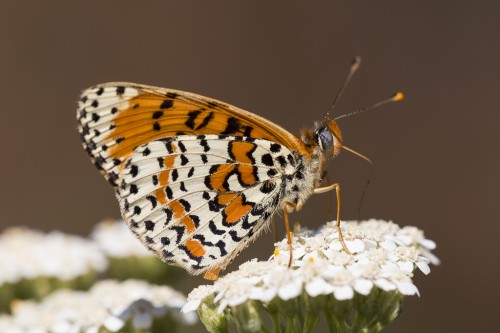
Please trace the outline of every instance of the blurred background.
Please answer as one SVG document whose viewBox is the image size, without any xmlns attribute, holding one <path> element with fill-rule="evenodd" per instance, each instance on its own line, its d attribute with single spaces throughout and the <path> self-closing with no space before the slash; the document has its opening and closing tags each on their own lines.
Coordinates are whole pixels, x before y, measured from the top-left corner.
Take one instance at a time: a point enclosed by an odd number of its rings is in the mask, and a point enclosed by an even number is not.
<svg viewBox="0 0 500 333">
<path fill-rule="evenodd" d="M 415 276 L 422 297 L 407 297 L 403 314 L 385 332 L 450 332 L 493 331 L 498 313 L 499 235 L 498 193 L 500 162 L 499 146 L 500 18 L 499 1 L 277 1 L 225 1 L 62 1 L 0 2 L 0 68 L 1 122 L 0 139 L 3 143 L 0 167 L 2 177 L 0 229 L 16 225 L 88 235 L 94 224 L 108 217 L 119 218 L 119 209 L 111 187 L 105 182 L 82 149 L 75 124 L 76 101 L 84 88 L 105 81 L 129 81 L 184 90 L 216 98 L 262 115 L 294 132 L 323 118 L 346 75 L 351 59 L 359 54 L 364 62 L 335 111 L 337 116 L 372 104 L 401 89 L 406 95 L 405 101 L 339 121 L 346 145 L 370 157 L 376 165 L 361 217 L 391 220 L 400 225 L 414 225 L 424 230 L 427 237 L 436 241 L 442 266 L 432 268 L 431 276 Z M 363 160 L 344 152 L 328 165 L 331 179 L 343 185 L 343 219 L 357 219 L 356 209 L 370 168 Z M 293 220 L 313 229 L 327 220 L 326 195 L 311 198 L 301 212 L 293 215 Z M 267 258 L 274 248 L 271 234 L 265 234 L 227 270 L 237 269 L 238 264 L 253 257 Z M 187 293 L 204 280 L 186 275 L 181 289 Z M 279 237 L 283 236 L 283 224 L 278 220 Z"/>
</svg>

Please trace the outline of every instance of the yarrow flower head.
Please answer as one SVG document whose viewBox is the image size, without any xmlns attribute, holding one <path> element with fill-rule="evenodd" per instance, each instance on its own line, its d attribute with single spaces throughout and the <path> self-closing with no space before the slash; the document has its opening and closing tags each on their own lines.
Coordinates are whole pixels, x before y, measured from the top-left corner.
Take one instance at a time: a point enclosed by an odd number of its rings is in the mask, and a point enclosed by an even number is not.
<svg viewBox="0 0 500 333">
<path fill-rule="evenodd" d="M 270 316 L 275 332 L 288 331 L 310 332 L 318 322 L 323 312 L 330 332 L 378 332 L 400 314 L 404 295 L 420 295 L 412 279 L 415 271 L 419 270 L 425 274 L 430 273 L 429 262 L 437 264 L 438 260 L 431 252 L 435 247 L 435 243 L 424 238 L 423 232 L 413 227 L 401 228 L 394 223 L 377 220 L 359 222 L 343 222 L 342 229 L 346 244 L 351 254 L 345 252 L 339 240 L 338 230 L 332 221 L 316 232 L 297 228 L 293 241 L 293 258 L 291 268 L 288 268 L 289 256 L 289 246 L 286 239 L 276 244 L 274 253 L 268 261 L 250 261 L 240 266 L 238 270 L 223 277 L 210 286 L 201 286 L 192 291 L 183 310 L 187 312 L 197 310 L 202 321 L 210 332 L 226 332 L 233 325 L 241 332 L 254 332 L 273 331 L 265 327 L 264 312 Z"/>
<path fill-rule="evenodd" d="M 107 259 L 93 242 L 77 236 L 72 236 L 57 232 L 44 233 L 26 228 L 15 227 L 4 231 L 0 236 L 0 310 L 7 310 L 13 298 L 41 298 L 53 290 L 63 287 L 67 287 L 79 289 L 86 289 L 95 281 L 97 274 L 105 270 L 107 266 Z"/>
<path fill-rule="evenodd" d="M 105 220 L 94 227 L 91 237 L 109 260 L 108 275 L 119 280 L 123 280 L 131 278 L 145 280 L 152 283 L 165 284 L 172 284 L 180 275 L 181 270 L 172 266 L 166 265 L 159 259 L 146 249 L 142 243 L 132 234 L 124 221 L 116 220 Z"/>
<path fill-rule="evenodd" d="M 0 317 L 0 331 L 5 332 L 65 333 L 67 332 L 82 333 L 115 332 L 149 332 L 153 329 L 160 332 L 175 332 L 177 327 L 180 323 L 189 324 L 196 322 L 196 316 L 192 314 L 182 314 L 178 312 L 185 302 L 185 296 L 167 286 L 155 286 L 139 280 L 130 280 L 123 282 L 117 282 L 110 279 L 96 283 L 88 292 L 60 290 L 50 295 L 39 304 L 32 301 L 19 301 L 13 308 L 12 316 Z"/>
</svg>

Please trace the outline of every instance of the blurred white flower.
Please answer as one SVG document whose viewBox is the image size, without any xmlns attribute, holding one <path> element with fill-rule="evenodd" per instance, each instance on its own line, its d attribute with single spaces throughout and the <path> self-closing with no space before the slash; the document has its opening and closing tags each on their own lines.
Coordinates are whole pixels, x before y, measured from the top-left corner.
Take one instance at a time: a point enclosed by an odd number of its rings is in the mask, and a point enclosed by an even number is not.
<svg viewBox="0 0 500 333">
<path fill-rule="evenodd" d="M 105 220 L 94 227 L 91 237 L 108 257 L 120 258 L 124 258 L 132 256 L 142 257 L 147 256 L 154 256 L 146 248 L 131 232 L 124 221 L 114 220 Z"/>
<path fill-rule="evenodd" d="M 120 280 L 131 279 L 137 279 L 159 284 L 173 284 L 179 277 L 184 275 L 184 272 L 179 268 L 166 264 L 150 252 L 147 249 L 131 232 L 124 221 L 118 220 L 105 220 L 94 227 L 91 237 L 108 259 L 109 264 L 106 274 L 112 278 Z"/>
<path fill-rule="evenodd" d="M 180 308 L 185 304 L 185 297 L 180 293 L 166 286 L 154 286 L 142 281 L 131 280 L 122 282 L 108 280 L 97 283 L 87 292 L 60 290 L 50 295 L 39 304 L 32 301 L 20 301 L 15 304 L 12 316 L 0 320 L 0 329 L 2 324 L 6 327 L 15 327 L 19 332 L 62 333 L 72 332 L 93 333 L 100 332 L 104 329 L 111 332 L 125 332 L 130 331 L 139 332 L 148 331 L 156 321 L 160 322 L 166 318 L 167 325 L 174 331 L 175 325 L 174 320 L 188 324 L 194 323 L 197 317 L 193 314 L 179 314 Z"/>
<path fill-rule="evenodd" d="M 237 271 L 230 273 L 216 281 L 210 286 L 200 286 L 189 295 L 183 311 L 187 312 L 197 309 L 203 322 L 220 322 L 213 318 L 228 311 L 233 318 L 238 318 L 238 309 L 242 307 L 247 315 L 254 301 L 262 305 L 256 308 L 271 309 L 273 302 L 289 301 L 289 304 L 299 304 L 293 299 L 304 298 L 310 299 L 309 305 L 314 307 L 315 299 L 318 303 L 324 302 L 322 295 L 332 298 L 327 304 L 351 304 L 351 308 L 344 312 L 348 317 L 341 319 L 347 322 L 356 306 L 365 306 L 372 297 L 380 297 L 381 293 L 386 293 L 384 297 L 390 304 L 382 308 L 387 311 L 384 318 L 395 318 L 404 295 L 418 295 L 418 290 L 411 279 L 416 268 L 426 274 L 430 273 L 428 253 L 436 246 L 432 241 L 425 239 L 422 231 L 412 227 L 401 228 L 394 223 L 377 220 L 371 220 L 362 222 L 343 222 L 342 227 L 347 246 L 352 254 L 346 254 L 339 240 L 337 228 L 333 222 L 328 223 L 318 232 L 303 230 L 293 236 L 293 254 L 292 269 L 288 269 L 289 247 L 286 238 L 275 245 L 275 252 L 268 261 L 262 262 L 254 260 L 241 265 Z M 299 318 L 303 309 L 293 308 Z M 364 298 L 366 302 L 353 301 L 355 297 Z M 372 309 L 371 313 L 376 315 L 377 311 Z M 427 251 L 426 257 L 422 251 Z M 217 309 L 216 313 L 210 309 Z"/>
<path fill-rule="evenodd" d="M 4 231 L 0 236 L 0 280 L 0 285 L 7 283 L 15 283 L 22 279 L 34 279 L 40 277 L 54 277 L 60 280 L 71 280 L 91 272 L 101 272 L 107 268 L 107 260 L 95 244 L 81 237 L 67 235 L 57 231 L 45 233 L 24 228 L 16 227 Z"/>
</svg>

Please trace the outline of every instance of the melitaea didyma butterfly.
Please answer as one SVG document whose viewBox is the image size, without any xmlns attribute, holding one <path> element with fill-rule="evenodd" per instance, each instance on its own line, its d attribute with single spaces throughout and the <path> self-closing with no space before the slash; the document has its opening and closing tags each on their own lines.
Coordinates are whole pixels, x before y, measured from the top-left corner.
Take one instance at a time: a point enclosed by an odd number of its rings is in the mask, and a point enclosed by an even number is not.
<svg viewBox="0 0 500 333">
<path fill-rule="evenodd" d="M 311 129 L 302 131 L 300 138 L 262 117 L 216 100 L 187 92 L 130 83 L 105 83 L 83 91 L 78 110 L 79 130 L 85 149 L 96 166 L 115 189 L 123 217 L 134 234 L 153 252 L 165 262 L 182 267 L 194 275 L 204 273 L 206 279 L 217 279 L 219 271 L 223 269 L 253 240 L 268 226 L 272 215 L 281 209 L 284 213 L 287 236 L 291 245 L 291 238 L 288 225 L 288 212 L 300 208 L 313 193 L 321 193 L 335 189 L 339 200 L 339 184 L 320 187 L 326 159 L 337 155 L 343 147 L 341 133 L 335 121 L 327 117 Z M 401 100 L 403 95 L 399 93 L 387 101 Z M 348 80 L 357 67 L 356 63 L 352 67 Z M 338 208 L 337 222 L 340 227 L 340 213 Z"/>
</svg>

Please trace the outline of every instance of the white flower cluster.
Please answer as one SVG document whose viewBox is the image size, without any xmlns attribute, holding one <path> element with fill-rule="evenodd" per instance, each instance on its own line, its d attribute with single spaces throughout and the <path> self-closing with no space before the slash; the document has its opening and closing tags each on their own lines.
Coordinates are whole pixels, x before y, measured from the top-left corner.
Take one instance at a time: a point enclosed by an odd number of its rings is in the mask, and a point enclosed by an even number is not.
<svg viewBox="0 0 500 333">
<path fill-rule="evenodd" d="M 118 258 L 126 258 L 132 256 L 138 257 L 153 256 L 146 248 L 131 232 L 124 221 L 110 220 L 105 220 L 94 227 L 91 237 L 98 245 L 103 252 L 109 257 Z"/>
<path fill-rule="evenodd" d="M 61 280 L 71 280 L 92 271 L 101 272 L 107 268 L 107 260 L 95 243 L 80 237 L 67 235 L 57 232 L 44 233 L 25 228 L 15 227 L 4 231 L 0 236 L 0 285 L 7 283 L 15 283 L 23 279 L 33 279 L 41 276 L 48 277 L 55 277 Z"/>
<path fill-rule="evenodd" d="M 134 280 L 120 282 L 107 280 L 96 283 L 88 292 L 62 290 L 57 291 L 46 298 L 40 303 L 29 301 L 20 301 L 15 304 L 12 316 L 6 316 L 0 317 L 0 332 L 19 333 L 33 332 L 40 333 L 64 333 L 68 332 L 83 333 L 98 333 L 104 329 L 110 332 L 121 332 L 125 325 L 130 325 L 134 332 L 138 331 L 149 330 L 156 318 L 162 318 L 169 314 L 173 318 L 177 317 L 186 324 L 193 324 L 197 319 L 194 313 L 181 315 L 179 311 L 185 302 L 185 296 L 167 286 L 154 286 L 142 281 Z"/>
<path fill-rule="evenodd" d="M 353 298 L 355 293 L 368 296 L 374 287 L 384 291 L 397 291 L 403 295 L 418 295 L 418 288 L 412 283 L 413 271 L 417 268 L 425 274 L 430 273 L 429 262 L 437 264 L 439 260 L 429 252 L 436 247 L 435 243 L 424 238 L 423 232 L 413 227 L 402 228 L 391 222 L 376 220 L 359 222 L 342 222 L 342 229 L 347 247 L 352 254 L 345 253 L 339 240 L 337 228 L 333 222 L 328 223 L 316 233 L 308 231 L 296 232 L 293 241 L 293 258 L 292 269 L 288 269 L 289 249 L 286 239 L 276 244 L 275 254 L 267 262 L 251 261 L 240 266 L 238 270 L 223 277 L 210 286 L 200 286 L 191 292 L 183 311 L 187 312 L 196 310 L 204 300 L 213 297 L 213 301 L 218 307 L 218 312 L 222 313 L 227 306 L 233 307 L 250 300 L 268 302 L 277 297 L 285 301 L 297 297 L 305 291 L 309 296 L 332 295 L 338 300 L 348 300 Z"/>
</svg>

